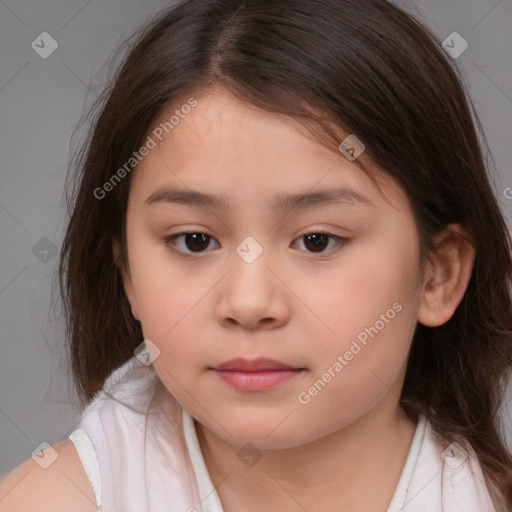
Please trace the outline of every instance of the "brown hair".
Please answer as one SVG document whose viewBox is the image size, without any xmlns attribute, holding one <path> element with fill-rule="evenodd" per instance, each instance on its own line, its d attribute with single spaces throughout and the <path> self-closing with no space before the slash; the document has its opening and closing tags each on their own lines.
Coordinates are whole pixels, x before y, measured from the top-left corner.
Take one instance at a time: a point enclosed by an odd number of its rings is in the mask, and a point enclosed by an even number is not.
<svg viewBox="0 0 512 512">
<path fill-rule="evenodd" d="M 420 234 L 421 269 L 430 258 L 433 248 L 432 236 L 453 222 L 468 228 L 477 256 L 466 294 L 449 322 L 435 329 L 417 324 L 400 404 L 412 418 L 424 413 L 435 431 L 450 441 L 467 439 L 478 456 L 487 479 L 507 507 L 512 505 L 512 458 L 505 445 L 499 411 L 512 362 L 511 237 L 490 184 L 482 147 L 490 154 L 479 121 L 455 63 L 445 55 L 435 34 L 411 15 L 384 0 L 188 0 L 157 15 L 119 49 L 127 52 L 118 70 L 95 106 L 97 114 L 90 132 L 73 161 L 75 183 L 68 201 L 71 215 L 62 250 L 59 277 L 67 321 L 72 372 L 83 406 L 91 401 L 110 373 L 129 359 L 143 339 L 140 323 L 132 316 L 112 254 L 112 237 L 122 241 L 123 260 L 126 264 L 125 223 L 130 174 L 116 184 L 103 200 L 93 195 L 136 151 L 163 110 L 194 94 L 197 99 L 211 87 L 220 87 L 256 107 L 289 116 L 311 126 L 311 134 L 322 144 L 335 149 L 341 141 L 332 126 L 357 135 L 366 145 L 365 157 L 400 183 L 406 190 Z"/>
</svg>

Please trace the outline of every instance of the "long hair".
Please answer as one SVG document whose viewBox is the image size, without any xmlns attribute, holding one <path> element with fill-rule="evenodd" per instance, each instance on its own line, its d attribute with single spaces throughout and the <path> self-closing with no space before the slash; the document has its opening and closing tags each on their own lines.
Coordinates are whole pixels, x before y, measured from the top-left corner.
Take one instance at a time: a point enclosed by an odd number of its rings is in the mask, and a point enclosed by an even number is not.
<svg viewBox="0 0 512 512">
<path fill-rule="evenodd" d="M 97 113 L 86 140 L 72 162 L 69 179 L 74 188 L 68 198 L 70 218 L 61 253 L 59 277 L 66 317 L 72 373 L 83 406 L 90 402 L 111 372 L 129 359 L 143 339 L 140 323 L 132 315 L 112 253 L 113 236 L 121 242 L 123 259 L 126 264 L 126 208 L 132 172 L 113 184 L 104 198 L 97 191 L 133 156 L 164 109 L 200 95 L 217 86 L 250 104 L 303 122 L 318 142 L 335 150 L 340 141 L 336 135 L 340 128 L 365 142 L 365 157 L 400 183 L 406 190 L 418 228 L 421 251 L 421 269 L 431 259 L 434 235 L 451 223 L 461 223 L 471 235 L 477 256 L 467 291 L 451 319 L 442 326 L 432 328 L 418 324 L 412 344 L 400 405 L 412 418 L 424 413 L 437 433 L 450 441 L 466 439 L 476 452 L 489 484 L 498 492 L 507 508 L 512 506 L 512 458 L 505 445 L 499 411 L 512 362 L 511 237 L 491 185 L 485 156 L 489 153 L 481 126 L 456 64 L 443 51 L 437 37 L 415 17 L 384 0 L 188 0 L 159 13 L 125 43 L 121 63 L 94 108 Z M 362 162 L 357 162 L 365 173 L 371 174 Z"/>
</svg>

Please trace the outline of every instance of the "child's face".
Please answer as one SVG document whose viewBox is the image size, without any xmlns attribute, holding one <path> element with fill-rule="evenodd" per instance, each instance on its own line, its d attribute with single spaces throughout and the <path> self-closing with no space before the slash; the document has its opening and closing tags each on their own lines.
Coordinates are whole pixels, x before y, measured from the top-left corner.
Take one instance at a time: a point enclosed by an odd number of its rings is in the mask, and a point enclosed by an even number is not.
<svg viewBox="0 0 512 512">
<path fill-rule="evenodd" d="M 337 154 L 317 144 L 297 125 L 271 114 L 258 112 L 219 92 L 199 99 L 197 104 L 142 161 L 134 172 L 127 214 L 127 234 L 130 276 L 125 273 L 125 289 L 135 317 L 141 321 L 145 338 L 149 339 L 162 351 L 153 364 L 163 383 L 190 414 L 227 442 L 241 447 L 249 441 L 262 448 L 292 447 L 311 442 L 347 426 L 366 415 L 396 412 L 420 301 L 419 242 L 413 216 L 403 191 L 385 174 L 379 179 L 390 204 L 386 203 L 368 177 L 342 154 Z M 233 358 L 253 359 L 267 357 L 303 370 L 292 373 L 290 378 L 266 389 L 240 389 L 224 381 L 213 368 Z M 366 197 L 374 205 L 350 202 L 274 211 L 271 206 L 277 195 L 309 193 L 336 188 L 351 189 Z M 166 187 L 226 196 L 230 209 L 164 202 L 144 203 L 154 192 Z M 185 231 L 204 233 L 211 238 L 181 236 L 167 246 L 161 239 Z M 349 239 L 346 245 L 320 234 L 327 233 Z M 157 123 L 167 121 L 179 105 L 168 112 Z M 318 233 L 309 240 L 303 235 Z"/>
</svg>

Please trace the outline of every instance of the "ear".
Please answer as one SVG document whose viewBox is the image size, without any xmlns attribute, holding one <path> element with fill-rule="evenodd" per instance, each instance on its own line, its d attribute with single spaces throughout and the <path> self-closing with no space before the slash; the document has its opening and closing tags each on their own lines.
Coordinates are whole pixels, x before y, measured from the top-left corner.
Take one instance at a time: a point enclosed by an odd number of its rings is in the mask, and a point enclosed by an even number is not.
<svg viewBox="0 0 512 512">
<path fill-rule="evenodd" d="M 418 321 L 425 326 L 432 327 L 441 326 L 449 320 L 462 300 L 467 288 L 472 272 L 475 259 L 475 251 L 473 245 L 469 242 L 470 237 L 465 229 L 460 224 L 451 224 L 434 238 L 436 249 L 432 264 L 426 273 L 422 286 L 421 300 L 418 315 Z"/>
<path fill-rule="evenodd" d="M 112 249 L 114 261 L 115 265 L 118 267 L 120 272 L 121 272 L 125 294 L 131 306 L 132 314 L 136 320 L 140 321 L 140 316 L 134 292 L 133 285 L 129 271 L 126 267 L 122 260 L 121 255 L 121 247 L 119 241 L 115 238 L 113 238 L 112 243 Z"/>
</svg>

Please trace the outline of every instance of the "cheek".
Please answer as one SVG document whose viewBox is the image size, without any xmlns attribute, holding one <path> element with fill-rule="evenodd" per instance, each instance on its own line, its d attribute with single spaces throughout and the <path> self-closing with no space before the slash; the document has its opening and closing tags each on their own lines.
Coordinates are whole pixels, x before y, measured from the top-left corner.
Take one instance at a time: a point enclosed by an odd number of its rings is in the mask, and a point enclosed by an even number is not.
<svg viewBox="0 0 512 512">
<path fill-rule="evenodd" d="M 399 303 L 405 311 L 414 299 L 415 292 L 418 288 L 418 271 L 414 247 L 407 248 L 401 243 L 388 238 L 388 244 L 382 239 L 377 239 L 371 243 L 365 244 L 346 252 L 346 256 L 342 256 L 337 264 L 326 271 L 323 276 L 311 278 L 307 286 L 303 288 L 303 297 L 307 296 L 308 285 L 310 290 L 308 300 L 321 319 L 330 327 L 329 336 L 323 337 L 329 344 L 336 340 L 347 340 L 357 336 L 361 332 L 379 322 L 378 327 L 382 324 L 380 315 L 384 314 L 386 331 L 389 323 L 385 321 L 390 319 L 394 324 L 394 318 L 399 316 L 404 317 L 407 313 L 402 312 L 398 315 L 393 308 L 394 303 Z M 317 290 L 312 295 L 311 290 Z"/>
<path fill-rule="evenodd" d="M 132 280 L 142 324 L 156 337 L 160 337 L 169 331 L 194 305 L 204 293 L 202 289 L 206 287 L 204 277 L 200 287 L 198 273 L 176 256 L 172 256 L 170 251 L 162 243 L 147 235 L 143 236 L 137 233 L 133 237 L 132 244 L 129 248 L 130 254 L 130 265 Z"/>
<path fill-rule="evenodd" d="M 327 434 L 334 428 L 343 428 L 372 410 L 386 395 L 399 397 L 410 345 L 416 324 L 412 307 L 397 301 L 389 309 L 385 300 L 385 308 L 375 307 L 376 315 L 369 314 L 367 309 L 365 314 L 356 319 L 346 316 L 335 326 L 337 334 L 334 340 L 323 337 L 311 352 L 312 367 L 311 376 L 299 390 L 300 395 L 296 397 L 300 404 L 301 422 L 304 431 L 314 431 L 317 426 L 314 418 L 332 418 L 333 423 L 329 422 L 325 427 Z M 384 320 L 379 317 L 382 312 Z"/>
<path fill-rule="evenodd" d="M 185 385 L 190 373 L 190 368 L 198 365 L 198 353 L 202 353 L 201 340 L 204 335 L 204 326 L 207 321 L 204 317 L 204 296 L 206 292 L 193 278 L 188 278 L 170 269 L 161 268 L 156 265 L 150 265 L 146 264 L 139 272 L 132 272 L 144 338 L 152 341 L 160 352 L 154 363 L 155 368 L 168 389 L 179 392 L 179 381 Z"/>
<path fill-rule="evenodd" d="M 384 244 L 382 240 L 376 241 L 373 248 L 368 245 L 360 251 L 347 252 L 347 257 L 329 281 L 325 280 L 324 293 L 318 295 L 311 308 L 318 312 L 323 322 L 329 329 L 321 327 L 325 334 L 316 338 L 313 356 L 315 363 L 315 377 L 321 376 L 330 368 L 337 376 L 337 383 L 329 387 L 346 386 L 354 391 L 353 396 L 359 400 L 367 396 L 371 400 L 372 393 L 384 393 L 397 376 L 406 361 L 408 352 L 416 324 L 419 299 L 417 256 L 414 245 L 409 243 L 408 247 L 399 240 L 388 239 L 389 244 Z M 345 396 L 342 400 L 351 400 Z"/>
</svg>

